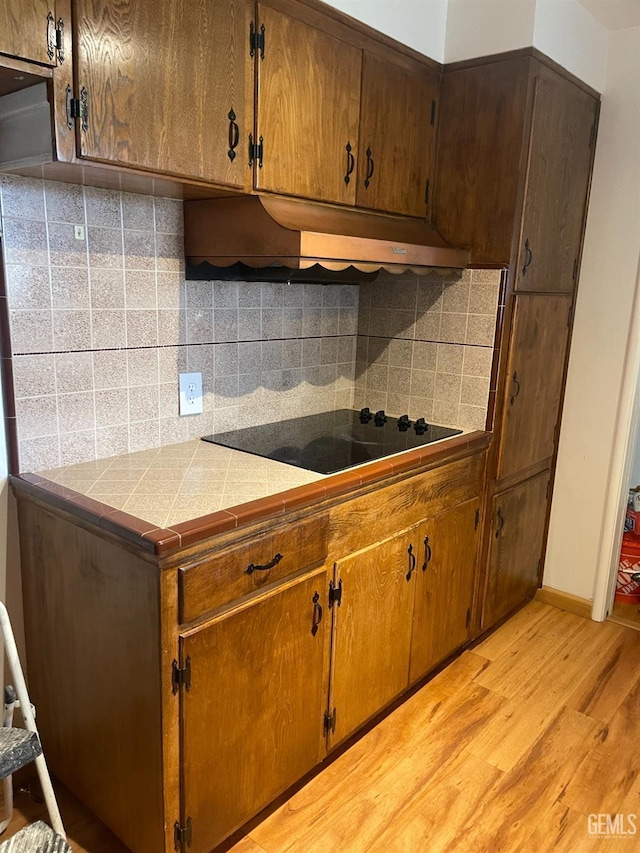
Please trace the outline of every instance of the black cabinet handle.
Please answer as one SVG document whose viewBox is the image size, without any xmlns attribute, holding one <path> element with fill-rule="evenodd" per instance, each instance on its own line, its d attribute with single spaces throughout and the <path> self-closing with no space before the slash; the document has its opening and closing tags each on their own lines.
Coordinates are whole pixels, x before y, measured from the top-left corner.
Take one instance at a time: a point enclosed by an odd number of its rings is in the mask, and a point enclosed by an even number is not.
<svg viewBox="0 0 640 853">
<path fill-rule="evenodd" d="M 369 189 L 370 181 L 374 173 L 375 164 L 372 155 L 371 149 L 367 148 L 366 152 L 367 162 L 367 171 L 364 183 L 365 188 Z"/>
<path fill-rule="evenodd" d="M 498 508 L 497 513 L 498 524 L 497 525 L 495 535 L 496 538 L 499 538 L 503 529 L 505 520 L 500 508 Z"/>
<path fill-rule="evenodd" d="M 250 576 L 255 571 L 267 571 L 276 566 L 283 558 L 283 554 L 277 553 L 272 559 L 271 561 L 266 564 L 262 565 L 252 563 L 243 571 Z"/>
<path fill-rule="evenodd" d="M 406 579 L 408 582 L 411 578 L 412 574 L 416 567 L 417 561 L 415 555 L 413 551 L 413 546 L 411 543 L 408 548 L 408 554 L 409 566 L 408 571 L 406 575 Z"/>
<path fill-rule="evenodd" d="M 527 269 L 531 263 L 533 256 L 532 251 L 530 247 L 528 237 L 525 242 L 525 260 L 524 264 L 522 268 L 522 275 L 525 276 Z"/>
<path fill-rule="evenodd" d="M 428 565 L 432 558 L 432 551 L 431 547 L 429 543 L 429 536 L 425 536 L 424 542 L 425 550 L 425 560 L 422 566 L 422 571 L 424 572 L 428 569 Z"/>
<path fill-rule="evenodd" d="M 46 28 L 47 54 L 50 61 L 54 60 L 57 41 L 56 38 L 56 32 L 55 21 L 52 12 L 49 10 L 46 20 L 47 26 Z"/>
<path fill-rule="evenodd" d="M 239 141 L 239 128 L 236 122 L 237 117 L 232 107 L 228 114 L 229 123 L 228 142 L 229 147 L 228 156 L 231 161 L 235 160 L 236 154 L 235 149 L 238 145 Z"/>
<path fill-rule="evenodd" d="M 348 141 L 345 148 L 347 155 L 347 167 L 344 179 L 345 184 L 348 185 L 350 182 L 350 177 L 354 169 L 355 165 L 355 159 L 352 153 L 352 147 Z"/>
<path fill-rule="evenodd" d="M 323 609 L 319 602 L 320 596 L 317 590 L 314 595 L 312 600 L 314 605 L 314 610 L 312 626 L 311 632 L 314 637 L 317 634 L 320 622 L 322 621 L 323 613 Z"/>
<path fill-rule="evenodd" d="M 510 405 L 512 405 L 519 394 L 521 389 L 520 383 L 517 377 L 517 372 L 515 370 L 512 378 L 513 384 L 514 382 L 515 389 L 513 393 L 510 397 Z"/>
</svg>

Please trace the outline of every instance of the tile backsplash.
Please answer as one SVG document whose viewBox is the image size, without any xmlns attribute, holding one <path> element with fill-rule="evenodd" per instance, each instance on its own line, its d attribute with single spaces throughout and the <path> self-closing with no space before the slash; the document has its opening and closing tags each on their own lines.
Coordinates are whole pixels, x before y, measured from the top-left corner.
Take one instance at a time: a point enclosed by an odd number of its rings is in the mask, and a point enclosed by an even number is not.
<svg viewBox="0 0 640 853">
<path fill-rule="evenodd" d="M 185 281 L 184 268 L 182 205 L 179 201 L 3 175 L 0 184 L 5 270 L 20 471 L 39 470 L 168 444 L 235 427 L 242 422 L 263 423 L 352 404 L 358 305 L 358 286 L 319 287 L 314 285 Z M 203 372 L 204 414 L 178 417 L 178 372 Z"/>
<path fill-rule="evenodd" d="M 364 285 L 329 286 L 232 282 L 185 281 L 181 201 L 11 176 L 0 176 L 5 292 L 11 342 L 4 352 L 12 368 L 19 471 L 41 470 L 161 446 L 247 424 L 265 423 L 336 408 L 365 405 L 468 429 L 484 428 L 500 277 L 500 271 L 475 270 L 452 276 L 384 276 Z M 205 412 L 198 416 L 178 417 L 178 372 L 202 371 Z"/>
<path fill-rule="evenodd" d="M 401 284 L 396 276 L 381 277 L 360 287 L 358 341 L 357 347 L 354 404 L 387 411 L 397 415 L 407 413 L 412 418 L 422 417 L 435 423 L 470 429 L 485 429 L 501 276 L 501 270 L 466 270 L 461 274 L 403 275 Z"/>
</svg>

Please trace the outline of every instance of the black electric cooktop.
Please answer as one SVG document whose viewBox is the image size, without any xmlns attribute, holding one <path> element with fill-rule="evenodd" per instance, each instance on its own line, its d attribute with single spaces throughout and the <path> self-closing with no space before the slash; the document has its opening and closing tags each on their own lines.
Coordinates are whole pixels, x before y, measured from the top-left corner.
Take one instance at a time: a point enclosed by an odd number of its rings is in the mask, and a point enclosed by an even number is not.
<svg viewBox="0 0 640 853">
<path fill-rule="evenodd" d="M 444 438 L 460 434 L 461 430 L 426 423 L 424 417 L 413 421 L 406 415 L 397 418 L 388 416 L 382 411 L 374 413 L 366 409 L 359 410 L 344 409 L 301 417 L 270 424 L 246 427 L 223 433 L 202 437 L 205 441 L 265 457 L 323 474 L 331 474 L 359 464 L 378 459 Z"/>
</svg>

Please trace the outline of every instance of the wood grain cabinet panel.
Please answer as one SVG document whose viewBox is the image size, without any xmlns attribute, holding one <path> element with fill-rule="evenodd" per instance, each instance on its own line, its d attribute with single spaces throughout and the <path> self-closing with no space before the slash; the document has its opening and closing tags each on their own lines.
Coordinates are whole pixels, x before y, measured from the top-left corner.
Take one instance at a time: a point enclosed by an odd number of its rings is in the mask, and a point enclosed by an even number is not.
<svg viewBox="0 0 640 853">
<path fill-rule="evenodd" d="M 569 314 L 571 306 L 571 295 L 530 295 L 520 294 L 515 299 L 507 372 L 507 380 L 499 438 L 499 454 L 497 480 L 509 476 L 551 457 L 555 448 L 555 435 L 562 393 L 569 331 Z"/>
<path fill-rule="evenodd" d="M 421 217 L 426 215 L 433 177 L 433 162 L 435 154 L 435 126 L 439 85 L 439 74 L 423 67 L 405 67 L 365 52 L 363 57 L 362 90 L 360 113 L 360 138 L 358 162 L 358 184 L 356 202 L 358 206 Z"/>
<path fill-rule="evenodd" d="M 180 566 L 179 573 L 180 616 L 182 623 L 201 617 L 204 613 L 281 581 L 297 571 L 323 562 L 327 554 L 328 515 L 320 516 L 268 530 L 237 546 L 225 549 L 209 560 L 193 565 Z"/>
<path fill-rule="evenodd" d="M 338 744 L 408 687 L 415 577 L 420 553 L 418 526 L 336 562 L 334 584 L 341 587 L 341 605 L 333 607 L 332 680 L 330 703 L 335 712 L 335 729 L 329 736 L 330 746 Z"/>
<path fill-rule="evenodd" d="M 322 729 L 324 666 L 326 619 L 320 621 L 315 599 L 326 601 L 328 575 L 323 568 L 294 581 L 253 602 L 181 636 L 182 663 L 190 658 L 191 682 L 189 690 L 182 691 L 182 772 L 184 796 L 184 824 L 190 816 L 195 829 L 190 850 L 194 853 L 207 853 L 219 842 L 299 778 L 321 759 Z"/>
<path fill-rule="evenodd" d="M 265 56 L 256 58 L 258 73 L 257 106 L 257 136 L 263 147 L 262 160 L 255 163 L 255 189 L 327 201 L 354 204 L 356 195 L 356 161 L 358 149 L 358 129 L 360 94 L 361 51 L 341 40 L 260 2 L 258 6 L 258 29 L 265 28 Z"/>
<path fill-rule="evenodd" d="M 87 108 L 86 129 L 80 131 L 79 154 L 88 159 L 241 188 L 250 180 L 245 144 L 253 120 L 246 106 L 246 77 L 250 72 L 245 0 L 221 0 L 189 3 L 170 0 L 138 0 L 134 3 L 119 3 L 114 0 L 75 0 L 76 71 L 78 96 L 86 90 Z"/>
<path fill-rule="evenodd" d="M 46 65 L 56 65 L 57 60 L 56 43 L 56 10 L 54 0 L 4 0 L 0 5 L 0 53 Z"/>
<path fill-rule="evenodd" d="M 476 564 L 479 536 L 480 500 L 476 499 L 467 502 L 429 520 L 420 528 L 421 546 L 419 569 L 416 573 L 416 583 L 411 652 L 410 683 L 415 682 L 462 645 L 469 640 L 476 573 Z"/>
<path fill-rule="evenodd" d="M 565 80 L 550 77 L 542 70 L 536 78 L 524 204 L 516 269 L 515 289 L 519 291 L 537 291 L 573 292 L 577 279 L 580 249 L 590 178 L 598 103 L 594 99 Z"/>
<path fill-rule="evenodd" d="M 495 497 L 491 519 L 491 535 L 486 588 L 482 620 L 482 629 L 488 628 L 534 593 L 538 585 L 544 541 L 549 471 L 545 471 L 535 477 L 516 486 Z"/>
</svg>

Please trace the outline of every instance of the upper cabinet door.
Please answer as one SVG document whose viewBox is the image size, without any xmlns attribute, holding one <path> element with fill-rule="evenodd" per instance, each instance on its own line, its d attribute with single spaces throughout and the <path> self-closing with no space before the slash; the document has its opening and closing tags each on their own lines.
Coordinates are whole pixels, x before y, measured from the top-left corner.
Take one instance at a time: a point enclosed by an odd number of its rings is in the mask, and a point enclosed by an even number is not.
<svg viewBox="0 0 640 853">
<path fill-rule="evenodd" d="M 55 0 L 3 0 L 0 4 L 0 53 L 47 65 L 55 65 L 57 60 L 56 41 L 56 27 L 58 23 L 55 14 Z"/>
<path fill-rule="evenodd" d="M 405 67 L 365 52 L 363 59 L 362 92 L 360 116 L 360 134 L 357 201 L 358 206 L 421 217 L 426 216 L 433 177 L 433 164 L 435 152 L 435 125 L 439 84 L 439 74 L 423 67 Z"/>
<path fill-rule="evenodd" d="M 520 472 L 551 457 L 554 451 L 555 429 L 558 422 L 569 330 L 569 315 L 572 298 L 568 295 L 533 295 L 523 294 L 516 297 L 510 343 L 507 380 L 499 442 L 498 479 Z"/>
<path fill-rule="evenodd" d="M 517 262 L 515 288 L 521 291 L 571 292 L 575 288 L 590 177 L 598 105 L 595 99 L 572 84 L 556 76 L 552 80 L 542 71 L 535 81 L 534 102 L 523 215 Z"/>
<path fill-rule="evenodd" d="M 78 96 L 87 102 L 86 129 L 80 130 L 80 156 L 96 160 L 242 188 L 251 179 L 246 157 L 246 140 L 252 123 L 246 107 L 247 92 L 245 88 L 250 62 L 248 55 L 248 19 L 244 0 L 189 1 L 181 0 L 138 0 L 134 3 L 121 3 L 114 0 L 75 0 Z"/>
<path fill-rule="evenodd" d="M 258 83 L 257 106 L 257 141 L 262 144 L 262 156 L 255 159 L 255 188 L 325 201 L 351 204 L 355 203 L 361 64 L 361 51 L 324 32 L 262 4 L 258 4 L 258 32 L 264 27 L 265 51 L 257 51 Z"/>
</svg>

